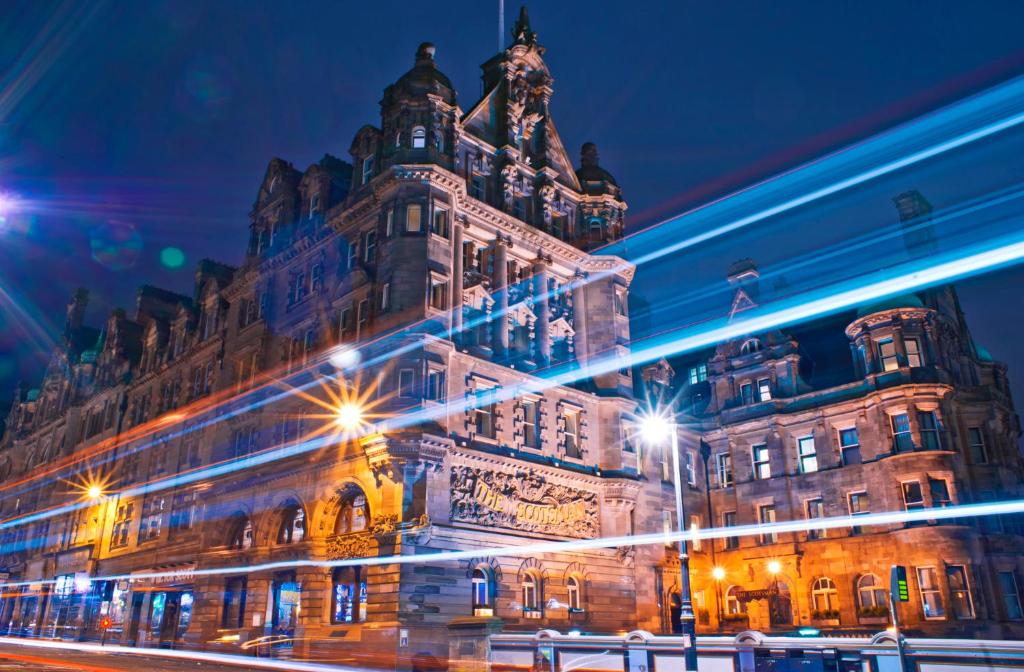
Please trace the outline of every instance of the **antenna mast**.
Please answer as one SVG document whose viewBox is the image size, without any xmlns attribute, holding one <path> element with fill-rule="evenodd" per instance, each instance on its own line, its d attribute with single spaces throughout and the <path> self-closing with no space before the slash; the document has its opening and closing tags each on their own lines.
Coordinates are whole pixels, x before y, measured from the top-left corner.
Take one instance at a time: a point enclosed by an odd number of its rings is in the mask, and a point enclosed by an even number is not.
<svg viewBox="0 0 1024 672">
<path fill-rule="evenodd" d="M 498 3 L 499 7 L 498 36 L 498 52 L 502 51 L 505 37 L 504 36 L 505 29 L 504 28 L 504 0 L 499 0 Z"/>
</svg>

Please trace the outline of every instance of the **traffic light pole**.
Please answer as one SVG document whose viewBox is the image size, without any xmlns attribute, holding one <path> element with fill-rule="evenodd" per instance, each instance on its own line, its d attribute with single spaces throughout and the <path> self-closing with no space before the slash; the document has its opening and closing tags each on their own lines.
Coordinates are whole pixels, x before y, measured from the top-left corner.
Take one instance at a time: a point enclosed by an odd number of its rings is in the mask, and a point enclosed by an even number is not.
<svg viewBox="0 0 1024 672">
<path fill-rule="evenodd" d="M 905 643 L 900 629 L 897 606 L 898 601 L 905 601 L 908 597 L 905 567 L 893 565 L 890 572 L 890 589 L 888 593 L 889 605 L 895 638 L 900 672 L 907 672 L 908 668 L 906 664 Z"/>
</svg>

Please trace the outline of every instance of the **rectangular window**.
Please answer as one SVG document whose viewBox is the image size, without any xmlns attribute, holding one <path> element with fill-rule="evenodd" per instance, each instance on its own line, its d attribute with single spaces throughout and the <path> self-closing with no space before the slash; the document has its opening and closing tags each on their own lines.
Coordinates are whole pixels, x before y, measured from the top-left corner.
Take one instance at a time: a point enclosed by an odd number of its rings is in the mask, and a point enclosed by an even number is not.
<svg viewBox="0 0 1024 672">
<path fill-rule="evenodd" d="M 899 369 L 899 364 L 893 339 L 889 338 L 878 341 L 878 346 L 879 358 L 881 362 L 883 371 L 889 371 Z"/>
<path fill-rule="evenodd" d="M 689 368 L 689 380 L 690 384 L 695 384 L 707 380 L 707 368 L 706 364 L 701 364 L 697 366 Z"/>
<path fill-rule="evenodd" d="M 491 439 L 496 438 L 495 413 L 496 409 L 495 392 L 494 388 L 477 385 L 476 398 L 474 412 L 474 427 L 476 436 Z"/>
<path fill-rule="evenodd" d="M 750 382 L 741 384 L 740 389 L 740 395 L 742 403 L 745 405 L 753 403 L 753 386 Z"/>
<path fill-rule="evenodd" d="M 376 241 L 377 235 L 376 231 L 369 231 L 364 234 L 363 257 L 364 263 L 372 265 L 375 263 L 376 257 Z"/>
<path fill-rule="evenodd" d="M 619 287 L 615 287 L 613 295 L 615 314 L 619 316 L 627 316 L 627 300 L 626 289 Z"/>
<path fill-rule="evenodd" d="M 341 310 L 339 317 L 339 341 L 343 342 L 347 342 L 354 337 L 354 324 L 352 310 L 350 307 Z"/>
<path fill-rule="evenodd" d="M 972 427 L 968 429 L 968 438 L 969 452 L 972 462 L 976 464 L 983 464 L 988 462 L 987 452 L 983 433 L 981 427 Z"/>
<path fill-rule="evenodd" d="M 430 303 L 430 307 L 439 310 L 446 310 L 448 307 L 448 283 L 446 279 L 436 277 L 432 277 L 430 287 L 430 294 L 429 299 Z"/>
<path fill-rule="evenodd" d="M 353 270 L 356 266 L 359 259 L 359 245 L 357 241 L 353 241 L 349 243 L 348 251 L 347 266 L 347 270 Z"/>
<path fill-rule="evenodd" d="M 389 237 L 393 236 L 394 232 L 394 209 L 392 208 L 386 212 L 385 219 L 385 236 Z"/>
<path fill-rule="evenodd" d="M 471 197 L 482 201 L 486 199 L 486 184 L 484 176 L 474 174 L 471 179 L 470 186 L 470 193 Z"/>
<path fill-rule="evenodd" d="M 776 510 L 774 505 L 763 505 L 758 508 L 759 514 L 759 521 L 760 525 L 767 525 L 776 522 Z M 760 541 L 762 545 L 774 544 L 777 540 L 777 535 L 773 532 L 761 532 Z"/>
<path fill-rule="evenodd" d="M 533 400 L 527 399 L 522 401 L 523 423 L 523 443 L 525 447 L 536 449 L 540 448 L 539 419 L 539 400 Z"/>
<path fill-rule="evenodd" d="M 224 592 L 224 603 L 221 624 L 225 628 L 241 628 L 245 626 L 244 620 L 245 610 L 247 577 L 234 577 L 226 580 Z"/>
<path fill-rule="evenodd" d="M 1006 620 L 1021 620 L 1024 616 L 1024 610 L 1022 610 L 1020 595 L 1014 571 L 999 571 L 998 576 L 999 586 L 1005 614 Z"/>
<path fill-rule="evenodd" d="M 870 513 L 870 505 L 867 492 L 863 491 L 848 493 L 848 504 L 850 515 L 853 517 Z M 850 533 L 854 535 L 859 534 L 864 530 L 859 526 L 851 526 Z"/>
<path fill-rule="evenodd" d="M 323 263 L 317 263 L 312 266 L 311 271 L 311 289 L 313 293 L 319 293 L 323 288 L 324 279 L 323 268 Z"/>
<path fill-rule="evenodd" d="M 128 503 L 123 505 L 118 506 L 112 531 L 110 543 L 111 548 L 127 546 L 128 542 L 130 530 L 133 521 L 134 511 L 134 503 Z"/>
<path fill-rule="evenodd" d="M 946 573 L 951 602 L 950 606 L 952 614 L 956 619 L 967 620 L 975 618 L 975 614 L 968 576 L 965 565 L 946 565 Z"/>
<path fill-rule="evenodd" d="M 806 506 L 806 516 L 809 521 L 824 518 L 824 503 L 822 498 L 816 498 L 807 501 Z M 822 529 L 812 529 L 807 530 L 807 539 L 812 540 L 823 539 L 826 535 L 826 530 Z"/>
<path fill-rule="evenodd" d="M 757 480 L 767 479 L 771 477 L 771 471 L 769 453 L 768 447 L 765 443 L 752 446 L 753 478 Z"/>
<path fill-rule="evenodd" d="M 924 508 L 923 492 L 919 481 L 907 481 L 901 483 L 902 496 L 905 510 L 918 510 Z"/>
<path fill-rule="evenodd" d="M 757 380 L 758 392 L 758 397 L 759 401 L 764 401 L 771 400 L 772 397 L 770 383 L 770 379 L 765 378 Z"/>
<path fill-rule="evenodd" d="M 192 528 L 194 523 L 196 504 L 196 492 L 180 492 L 173 495 L 172 502 L 169 526 L 172 531 L 188 530 Z"/>
<path fill-rule="evenodd" d="M 929 488 L 933 507 L 943 508 L 952 505 L 947 482 L 942 479 L 929 478 Z"/>
<path fill-rule="evenodd" d="M 437 401 L 443 401 L 446 397 L 445 372 L 440 369 L 429 369 L 427 375 L 425 389 L 427 399 Z"/>
<path fill-rule="evenodd" d="M 364 185 L 369 183 L 373 176 L 374 158 L 373 156 L 366 156 L 362 162 L 361 183 Z"/>
<path fill-rule="evenodd" d="M 684 464 L 686 481 L 688 485 L 692 487 L 696 486 L 697 482 L 695 462 L 696 462 L 694 453 L 691 451 L 686 451 L 684 454 Z"/>
<path fill-rule="evenodd" d="M 696 536 L 700 529 L 700 516 L 695 514 L 690 515 L 689 531 L 692 534 L 691 541 L 692 550 L 701 552 L 702 540 Z"/>
<path fill-rule="evenodd" d="M 736 527 L 737 524 L 736 511 L 727 511 L 722 513 L 723 528 Z M 733 550 L 739 548 L 739 536 L 729 536 L 724 538 L 724 548 L 727 550 Z"/>
<path fill-rule="evenodd" d="M 580 447 L 580 411 L 567 409 L 563 411 L 564 431 L 563 447 L 567 457 L 578 458 L 581 456 Z"/>
<path fill-rule="evenodd" d="M 916 570 L 923 612 L 926 619 L 940 619 L 945 617 L 945 613 L 940 588 L 938 582 L 936 569 L 932 567 L 918 567 Z"/>
<path fill-rule="evenodd" d="M 449 237 L 449 222 L 448 211 L 444 209 L 435 208 L 433 218 L 431 232 L 446 239 Z"/>
<path fill-rule="evenodd" d="M 908 452 L 914 449 L 909 420 L 909 415 L 905 413 L 891 415 L 891 425 L 893 437 L 893 448 L 894 452 Z"/>
<path fill-rule="evenodd" d="M 913 338 L 905 338 L 904 340 L 907 356 L 908 366 L 913 367 L 919 367 L 923 366 L 923 362 L 921 354 L 919 339 Z"/>
<path fill-rule="evenodd" d="M 918 419 L 922 449 L 925 450 L 938 450 L 941 448 L 939 432 L 939 425 L 935 413 L 931 411 L 919 411 L 917 415 Z"/>
<path fill-rule="evenodd" d="M 731 458 L 731 453 L 718 453 L 716 456 L 716 471 L 719 487 L 728 487 L 733 485 L 733 478 Z"/>
<path fill-rule="evenodd" d="M 320 210 L 320 194 L 313 194 L 310 198 L 309 215 L 311 220 Z"/>
<path fill-rule="evenodd" d="M 160 533 L 165 502 L 163 496 L 157 496 L 148 498 L 143 502 L 139 533 L 139 543 L 157 539 Z"/>
<path fill-rule="evenodd" d="M 380 312 L 382 313 L 386 312 L 390 309 L 391 297 L 391 287 L 390 283 L 383 283 L 380 292 Z"/>
<path fill-rule="evenodd" d="M 860 464 L 862 461 L 858 432 L 856 428 L 845 428 L 838 431 L 842 463 L 844 465 Z"/>
<path fill-rule="evenodd" d="M 399 386 L 398 394 L 399 398 L 415 398 L 414 383 L 414 371 L 411 369 L 401 369 L 399 372 Z"/>
<path fill-rule="evenodd" d="M 671 511 L 663 510 L 662 513 L 662 523 L 663 533 L 665 536 L 665 548 L 671 548 L 674 546 L 674 541 L 670 538 L 674 530 L 674 517 Z"/>
<path fill-rule="evenodd" d="M 801 473 L 812 473 L 818 470 L 816 450 L 813 436 L 808 436 L 797 439 L 798 449 L 799 468 Z"/>
<path fill-rule="evenodd" d="M 422 206 L 418 204 L 409 204 L 406 208 L 406 232 L 411 233 L 419 233 L 421 230 L 421 220 Z"/>
<path fill-rule="evenodd" d="M 365 329 L 368 323 L 369 315 L 369 299 L 361 299 L 357 306 L 357 337 L 365 335 Z"/>
</svg>

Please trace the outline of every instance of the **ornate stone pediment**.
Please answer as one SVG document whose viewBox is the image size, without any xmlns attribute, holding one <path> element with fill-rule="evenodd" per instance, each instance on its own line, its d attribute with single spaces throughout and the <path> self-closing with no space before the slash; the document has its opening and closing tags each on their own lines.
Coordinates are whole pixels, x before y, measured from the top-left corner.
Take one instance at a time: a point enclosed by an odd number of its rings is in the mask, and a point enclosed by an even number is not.
<svg viewBox="0 0 1024 672">
<path fill-rule="evenodd" d="M 327 543 L 326 555 L 328 560 L 341 560 L 354 558 L 369 557 L 374 554 L 374 541 L 369 533 L 358 533 L 354 534 L 336 535 L 328 538 Z"/>
</svg>

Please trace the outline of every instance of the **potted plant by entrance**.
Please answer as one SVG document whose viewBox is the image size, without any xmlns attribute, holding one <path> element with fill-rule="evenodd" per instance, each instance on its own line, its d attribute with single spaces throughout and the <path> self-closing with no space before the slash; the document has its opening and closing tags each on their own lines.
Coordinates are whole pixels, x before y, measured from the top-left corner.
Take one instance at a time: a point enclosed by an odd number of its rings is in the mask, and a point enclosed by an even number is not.
<svg viewBox="0 0 1024 672">
<path fill-rule="evenodd" d="M 887 625 L 889 621 L 889 611 L 887 606 L 880 605 L 861 607 L 857 610 L 859 623 L 864 624 Z"/>
<path fill-rule="evenodd" d="M 817 610 L 812 613 L 812 619 L 816 625 L 823 626 L 838 626 L 840 623 L 840 612 L 837 610 L 830 609 L 828 610 Z"/>
</svg>

